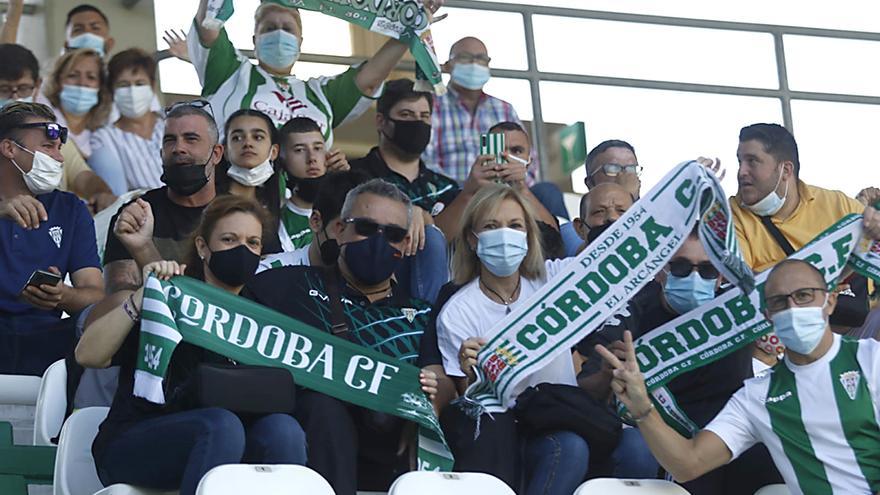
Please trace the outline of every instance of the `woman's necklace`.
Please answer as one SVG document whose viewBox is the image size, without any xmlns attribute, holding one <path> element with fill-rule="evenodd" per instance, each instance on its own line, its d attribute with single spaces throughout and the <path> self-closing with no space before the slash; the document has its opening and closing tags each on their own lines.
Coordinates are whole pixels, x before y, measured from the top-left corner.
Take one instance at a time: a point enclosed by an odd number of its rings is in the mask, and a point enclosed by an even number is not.
<svg viewBox="0 0 880 495">
<path fill-rule="evenodd" d="M 519 291 L 521 282 L 521 277 L 519 277 L 516 286 L 508 298 L 506 298 L 490 287 L 480 278 L 480 284 L 487 290 L 497 297 L 506 308 L 506 314 L 509 314 L 511 311 L 509 305 L 515 301 L 515 297 Z"/>
</svg>

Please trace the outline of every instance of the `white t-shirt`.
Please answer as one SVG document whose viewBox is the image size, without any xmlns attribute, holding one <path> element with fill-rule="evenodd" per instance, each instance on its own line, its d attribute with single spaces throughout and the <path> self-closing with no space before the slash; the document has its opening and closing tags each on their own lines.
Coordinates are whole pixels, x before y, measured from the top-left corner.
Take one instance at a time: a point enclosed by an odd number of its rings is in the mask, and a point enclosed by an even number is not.
<svg viewBox="0 0 880 495">
<path fill-rule="evenodd" d="M 880 342 L 872 340 L 849 340 L 834 334 L 833 345 L 823 357 L 812 363 L 800 366 L 793 364 L 786 358 L 765 375 L 747 380 L 706 429 L 718 435 L 730 450 L 735 458 L 759 441 L 766 445 L 789 490 L 794 494 L 829 493 L 846 495 L 875 493 L 880 485 L 880 430 L 878 426 L 878 381 L 880 370 Z"/>
<path fill-rule="evenodd" d="M 266 270 L 288 266 L 310 266 L 309 251 L 309 245 L 307 245 L 292 251 L 279 253 L 270 255 L 261 260 L 256 273 L 260 273 Z"/>
<path fill-rule="evenodd" d="M 458 355 L 461 345 L 467 338 L 478 337 L 491 338 L 490 332 L 507 314 L 507 306 L 494 301 L 484 294 L 479 286 L 479 279 L 475 279 L 458 290 L 442 308 L 437 318 L 437 326 L 438 342 L 443 359 L 444 368 L 447 375 L 457 377 L 465 376 L 460 368 Z M 513 395 L 517 395 L 529 386 L 545 383 L 576 385 L 576 378 L 571 353 L 563 352 L 546 366 L 518 384 Z M 511 313 L 523 304 L 549 280 L 565 267 L 570 259 L 545 261 L 546 273 L 545 279 L 531 280 L 521 278 L 520 296 L 510 306 Z M 503 412 L 504 408 L 489 406 L 486 412 Z"/>
</svg>

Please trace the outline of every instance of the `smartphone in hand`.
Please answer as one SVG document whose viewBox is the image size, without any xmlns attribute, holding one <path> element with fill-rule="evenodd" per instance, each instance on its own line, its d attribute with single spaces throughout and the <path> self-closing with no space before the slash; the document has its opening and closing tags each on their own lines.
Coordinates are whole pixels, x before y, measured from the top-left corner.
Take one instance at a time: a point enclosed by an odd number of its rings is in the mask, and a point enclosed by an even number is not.
<svg viewBox="0 0 880 495">
<path fill-rule="evenodd" d="M 481 145 L 480 155 L 495 155 L 495 164 L 503 164 L 507 161 L 503 158 L 502 154 L 506 149 L 505 133 L 491 133 L 489 134 L 482 134 L 480 139 Z M 495 179 L 496 184 L 502 182 L 500 179 Z"/>
<path fill-rule="evenodd" d="M 34 286 L 39 287 L 43 285 L 49 285 L 54 286 L 61 282 L 62 278 L 60 275 L 48 271 L 40 270 L 35 270 L 27 281 L 26 286 Z"/>
</svg>

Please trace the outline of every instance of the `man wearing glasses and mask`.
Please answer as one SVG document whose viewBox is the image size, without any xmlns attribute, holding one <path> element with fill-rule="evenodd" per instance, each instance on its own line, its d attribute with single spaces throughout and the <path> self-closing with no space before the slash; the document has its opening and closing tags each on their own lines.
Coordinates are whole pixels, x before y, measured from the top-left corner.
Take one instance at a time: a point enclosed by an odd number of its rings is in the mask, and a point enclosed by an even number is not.
<svg viewBox="0 0 880 495">
<path fill-rule="evenodd" d="M 75 195 L 57 190 L 62 178 L 62 145 L 67 139 L 68 129 L 56 123 L 53 111 L 42 104 L 13 102 L 0 109 L 0 253 L 0 348 L 0 374 L 16 374 L 41 375 L 50 364 L 66 355 L 73 343 L 76 314 L 102 297 L 104 288 L 96 246 L 94 224 L 86 207 Z M 72 286 L 62 282 L 69 274 Z M 72 316 L 62 320 L 62 312 Z"/>
<path fill-rule="evenodd" d="M 694 229 L 663 270 L 630 303 L 631 317 L 627 323 L 635 339 L 714 299 L 721 286 L 721 276 L 711 263 Z M 674 379 L 667 386 L 682 410 L 698 427 L 703 427 L 722 409 L 728 400 L 752 374 L 752 348 L 747 346 L 712 363 Z M 753 493 L 762 486 L 782 482 L 764 446 L 758 446 L 744 452 L 736 461 L 683 485 L 693 495 L 703 495 Z M 594 344 L 601 344 L 620 353 L 623 349 L 623 325 L 595 333 L 578 346 L 578 350 L 588 356 L 588 360 L 578 378 L 581 384 L 588 384 L 594 394 L 606 399 L 612 396 L 611 386 L 613 367 L 596 352 Z"/>
<path fill-rule="evenodd" d="M 439 350 L 420 352 L 421 336 L 429 322 L 431 308 L 428 302 L 411 297 L 394 279 L 393 274 L 403 260 L 403 250 L 410 237 L 408 228 L 414 213 L 410 199 L 395 186 L 380 179 L 373 179 L 354 188 L 346 195 L 339 221 L 330 225 L 340 249 L 338 263 L 327 267 L 289 266 L 264 271 L 249 282 L 241 295 L 285 314 L 303 323 L 423 368 L 422 385 L 445 391 L 448 399 L 454 389 L 451 381 L 443 372 Z M 338 495 L 354 495 L 357 488 L 385 492 L 394 477 L 409 469 L 407 455 L 397 455 L 406 421 L 358 407 L 314 391 L 299 389 L 295 414 L 307 434 L 309 465 L 328 480 Z"/>
<path fill-rule="evenodd" d="M 141 286 L 141 269 L 150 262 L 162 260 L 182 261 L 191 243 L 189 237 L 201 218 L 202 211 L 215 197 L 215 167 L 222 159 L 223 151 L 214 117 L 207 111 L 211 108 L 205 100 L 194 100 L 171 105 L 166 110 L 166 121 L 161 150 L 163 165 L 162 179 L 166 186 L 149 191 L 120 210 L 111 221 L 104 258 L 108 294 L 121 289 Z"/>
</svg>

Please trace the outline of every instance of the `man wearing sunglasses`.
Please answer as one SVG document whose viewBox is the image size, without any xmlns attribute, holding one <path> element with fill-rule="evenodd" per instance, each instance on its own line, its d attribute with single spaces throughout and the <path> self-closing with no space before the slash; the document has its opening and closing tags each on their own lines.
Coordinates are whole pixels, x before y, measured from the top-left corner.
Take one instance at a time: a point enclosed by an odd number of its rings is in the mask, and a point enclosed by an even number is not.
<svg viewBox="0 0 880 495">
<path fill-rule="evenodd" d="M 60 149 L 67 136 L 67 129 L 57 124 L 52 109 L 42 104 L 16 102 L 6 105 L 0 112 L 0 254 L 0 373 L 40 375 L 53 362 L 64 357 L 72 346 L 76 314 L 103 296 L 103 285 L 96 245 L 94 224 L 86 207 L 75 195 L 56 190 L 61 181 L 63 156 Z M 38 270 L 51 274 L 32 278 Z M 69 275 L 73 286 L 67 285 L 62 280 Z M 62 320 L 62 311 L 73 316 Z"/>
<path fill-rule="evenodd" d="M 784 359 L 771 373 L 747 380 L 712 421 L 692 439 L 685 439 L 667 425 L 651 407 L 642 375 L 639 371 L 630 334 L 619 357 L 602 348 L 598 350 L 613 369 L 616 395 L 634 415 L 644 415 L 639 427 L 661 464 L 678 480 L 692 479 L 736 459 L 758 442 L 766 445 L 790 492 L 796 494 L 830 493 L 875 494 L 880 486 L 880 473 L 877 469 L 880 437 L 876 413 L 880 400 L 876 379 L 880 374 L 880 343 L 872 339 L 852 340 L 832 333 L 828 320 L 837 302 L 836 294 L 828 292 L 823 275 L 814 267 L 802 260 L 785 260 L 773 267 L 763 288 L 766 314 L 787 349 Z"/>
<path fill-rule="evenodd" d="M 414 298 L 391 277 L 403 259 L 402 251 L 409 239 L 408 227 L 413 214 L 410 199 L 395 186 L 380 179 L 373 179 L 352 189 L 346 196 L 339 220 L 329 225 L 340 247 L 339 264 L 328 267 L 289 266 L 263 271 L 248 283 L 242 295 L 307 324 L 423 368 L 424 377 L 445 394 L 445 401 L 455 394 L 451 380 L 445 375 L 438 355 L 434 361 L 420 355 L 421 336 L 429 322 L 431 308 L 428 302 Z M 369 411 L 313 391 L 298 391 L 296 415 L 306 432 L 309 444 L 309 465 L 328 480 L 337 494 L 354 495 L 361 479 L 361 488 L 384 492 L 399 470 L 407 467 L 407 460 L 397 454 L 405 422 Z"/>
<path fill-rule="evenodd" d="M 632 317 L 628 322 L 634 339 L 714 299 L 721 285 L 720 273 L 711 263 L 694 229 L 663 270 L 630 303 Z M 752 348 L 748 346 L 716 361 L 672 380 L 667 386 L 682 409 L 699 428 L 705 426 L 724 406 L 728 400 L 752 374 Z M 757 446 L 729 465 L 683 484 L 692 495 L 704 495 L 753 493 L 764 485 L 781 482 L 765 447 Z M 577 348 L 588 355 L 588 361 L 595 360 L 590 370 L 593 374 L 591 382 L 594 391 L 602 391 L 604 397 L 610 398 L 612 394 L 613 367 L 596 353 L 594 344 L 602 344 L 619 353 L 623 351 L 623 326 L 600 331 L 597 336 Z M 582 372 L 578 379 L 584 381 L 586 373 Z"/>
<path fill-rule="evenodd" d="M 0 108 L 7 104 L 17 101 L 22 102 L 33 102 L 39 92 L 42 80 L 39 76 L 39 62 L 31 51 L 21 45 L 13 44 L 0 44 L 0 58 L 3 62 L 0 66 Z M 114 202 L 116 198 L 105 182 L 89 168 L 73 142 L 62 144 L 61 150 L 64 160 L 62 179 L 58 189 L 71 192 L 89 202 L 92 212 L 99 212 Z"/>
</svg>

